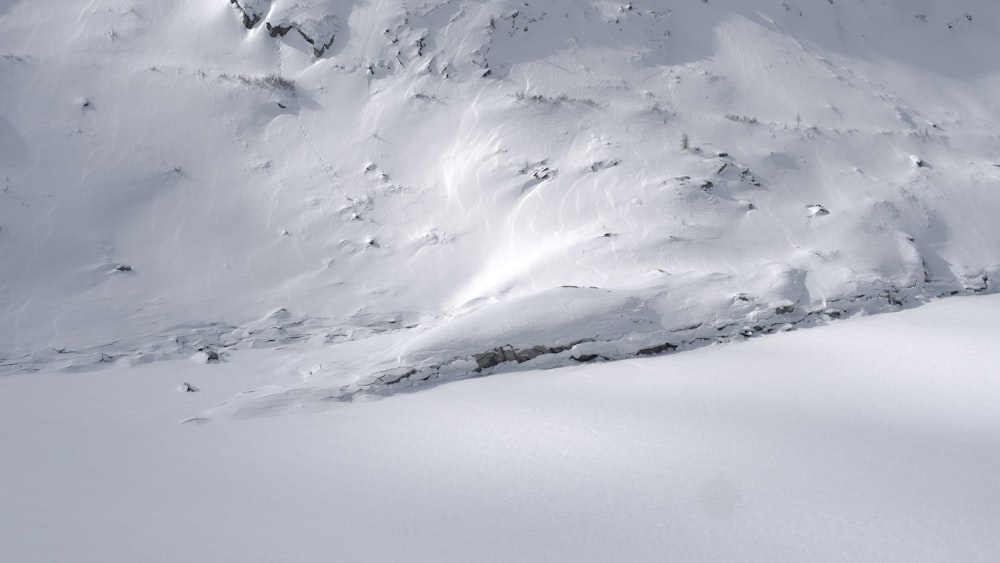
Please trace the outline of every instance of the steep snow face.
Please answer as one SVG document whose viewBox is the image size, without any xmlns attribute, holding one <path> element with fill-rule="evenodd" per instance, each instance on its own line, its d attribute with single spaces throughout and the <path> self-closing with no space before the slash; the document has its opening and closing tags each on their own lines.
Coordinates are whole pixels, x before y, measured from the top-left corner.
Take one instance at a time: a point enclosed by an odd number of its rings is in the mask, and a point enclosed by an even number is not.
<svg viewBox="0 0 1000 563">
<path fill-rule="evenodd" d="M 528 363 L 633 355 L 865 310 L 886 309 L 930 295 L 992 290 L 1000 259 L 1000 137 L 997 11 L 990 1 L 817 1 L 607 2 L 236 0 L 96 0 L 85 6 L 19 1 L 0 3 L 0 133 L 0 362 L 8 369 L 81 366 L 303 340 L 333 342 L 406 329 L 390 349 L 373 352 L 370 369 L 400 366 L 425 378 L 492 368 L 490 357 Z M 513 352 L 482 356 L 507 344 Z"/>
</svg>

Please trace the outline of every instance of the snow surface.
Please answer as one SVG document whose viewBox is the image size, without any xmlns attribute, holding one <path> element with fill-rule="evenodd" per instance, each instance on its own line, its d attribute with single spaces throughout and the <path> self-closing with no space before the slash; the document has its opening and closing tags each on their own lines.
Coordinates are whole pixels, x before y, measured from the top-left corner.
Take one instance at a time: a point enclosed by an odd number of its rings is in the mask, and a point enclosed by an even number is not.
<svg viewBox="0 0 1000 563">
<path fill-rule="evenodd" d="M 426 0 L 408 2 L 95 0 L 89 3 L 18 1 L 0 3 L 0 370 L 87 370 L 113 363 L 136 364 L 216 350 L 223 362 L 243 349 L 294 344 L 307 348 L 405 330 L 355 375 L 355 387 L 390 368 L 423 380 L 470 376 L 500 347 L 547 352 L 524 367 L 567 364 L 575 357 L 626 358 L 657 348 L 687 347 L 855 313 L 891 310 L 943 294 L 995 291 L 1000 261 L 1000 123 L 997 12 L 993 1 L 724 1 L 675 3 L 556 0 L 545 2 Z"/>
<path fill-rule="evenodd" d="M 715 0 L 707 1 L 321 0 L 0 0 L 0 556 L 20 561 L 515 560 L 522 559 L 997 560 L 996 416 L 996 296 L 911 307 L 948 295 L 996 293 L 1000 276 L 1000 35 L 1000 12 L 990 0 Z M 719 348 L 713 345 L 822 325 L 830 326 Z M 891 311 L 898 315 L 838 322 L 844 318 Z"/>
<path fill-rule="evenodd" d="M 1000 463 L 1000 346 L 1000 295 L 947 299 L 901 313 L 844 320 L 822 327 L 655 358 L 477 378 L 351 405 L 300 398 L 197 423 L 180 423 L 245 388 L 273 382 L 283 363 L 297 361 L 296 350 L 248 351 L 219 366 L 172 360 L 129 369 L 11 375 L 0 379 L 0 543 L 5 561 L 45 562 L 488 561 L 994 561 L 1000 558 L 1000 489 L 995 472 Z M 175 390 L 186 380 L 201 390 L 193 393 Z M 342 345 L 346 362 L 353 359 L 349 345 Z M 305 376 L 286 372 L 283 383 Z"/>
</svg>

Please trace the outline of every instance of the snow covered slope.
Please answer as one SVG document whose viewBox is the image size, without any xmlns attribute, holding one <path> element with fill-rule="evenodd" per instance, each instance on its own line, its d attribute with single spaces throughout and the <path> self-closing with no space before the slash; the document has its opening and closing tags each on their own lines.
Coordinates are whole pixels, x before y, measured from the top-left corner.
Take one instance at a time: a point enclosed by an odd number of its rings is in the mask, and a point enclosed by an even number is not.
<svg viewBox="0 0 1000 563">
<path fill-rule="evenodd" d="M 177 422 L 250 386 L 292 380 L 294 373 L 279 379 L 271 372 L 298 355 L 296 350 L 247 351 L 225 365 L 193 366 L 185 360 L 85 373 L 44 373 L 0 377 L 0 540 L 4 561 L 42 563 L 176 563 L 383 561 L 635 561 L 996 562 L 1000 556 L 1000 483 L 995 476 L 1000 459 L 1000 378 L 986 367 L 1000 364 L 1000 295 L 947 299 L 902 313 L 847 320 L 825 327 L 662 357 L 544 371 L 502 374 L 346 406 L 301 401 L 284 410 L 240 410 L 241 417 L 196 425 Z M 202 390 L 196 394 L 173 391 L 185 379 Z"/>
<path fill-rule="evenodd" d="M 96 0 L 87 3 L 4 0 L 0 4 L 0 363 L 3 370 L 74 369 L 212 352 L 225 360 L 240 349 L 308 341 L 314 345 L 394 334 L 350 368 L 345 397 L 359 389 L 520 365 L 525 368 L 654 353 L 864 311 L 888 310 L 935 295 L 995 290 L 1000 265 L 1000 109 L 996 94 L 1000 89 L 1000 11 L 989 0 L 713 0 L 709 2 L 445 0 L 338 2 L 330 0 Z M 343 365 L 302 366 L 344 378 Z"/>
</svg>

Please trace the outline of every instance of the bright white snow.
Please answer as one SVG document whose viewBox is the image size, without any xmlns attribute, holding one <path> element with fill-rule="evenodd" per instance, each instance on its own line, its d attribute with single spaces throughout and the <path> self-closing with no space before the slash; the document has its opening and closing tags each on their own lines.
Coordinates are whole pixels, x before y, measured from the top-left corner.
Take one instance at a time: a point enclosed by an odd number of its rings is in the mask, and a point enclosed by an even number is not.
<svg viewBox="0 0 1000 563">
<path fill-rule="evenodd" d="M 307 398 L 201 424 L 179 423 L 243 389 L 273 381 L 280 365 L 297 357 L 293 351 L 250 351 L 221 366 L 172 361 L 130 369 L 14 375 L 0 378 L 0 542 L 5 560 L 38 562 L 491 561 L 995 561 L 1000 554 L 1000 487 L 995 474 L 1000 462 L 999 296 L 948 299 L 901 313 L 845 320 L 833 325 L 651 359 L 507 374 L 452 383 L 371 402 L 323 403 Z M 185 380 L 201 389 L 195 393 L 176 391 Z M 303 377 L 287 372 L 280 384 Z"/>
<path fill-rule="evenodd" d="M 720 0 L 679 2 L 586 0 L 175 0 L 0 0 L 0 558 L 18 561 L 641 560 L 997 560 L 997 490 L 996 296 L 964 298 L 911 308 L 940 296 L 997 293 L 1000 276 L 1000 35 L 1000 13 L 992 0 Z M 835 319 L 902 311 L 840 323 Z"/>
</svg>

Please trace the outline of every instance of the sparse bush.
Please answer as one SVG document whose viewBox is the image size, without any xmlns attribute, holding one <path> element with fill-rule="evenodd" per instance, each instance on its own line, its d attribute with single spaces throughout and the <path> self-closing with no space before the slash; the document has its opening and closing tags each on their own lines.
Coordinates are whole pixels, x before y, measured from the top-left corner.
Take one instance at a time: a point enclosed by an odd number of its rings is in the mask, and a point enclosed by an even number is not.
<svg viewBox="0 0 1000 563">
<path fill-rule="evenodd" d="M 689 149 L 690 144 L 690 140 L 688 135 L 685 131 L 681 136 L 680 145 L 681 150 L 685 150 Z"/>
<path fill-rule="evenodd" d="M 268 74 L 261 79 L 264 84 L 272 88 L 293 91 L 295 88 L 295 83 L 291 80 L 275 74 Z"/>
<path fill-rule="evenodd" d="M 550 102 L 555 101 L 541 94 L 530 94 L 530 95 L 525 92 L 518 92 L 513 96 L 519 101 L 544 102 Z"/>
<path fill-rule="evenodd" d="M 595 100 L 590 98 L 580 99 L 582 98 L 573 98 L 566 94 L 562 94 L 555 97 L 546 96 L 541 94 L 528 94 L 525 92 L 517 92 L 514 96 L 518 101 L 527 102 L 550 103 L 550 104 L 573 103 L 598 108 L 602 105 Z"/>
<path fill-rule="evenodd" d="M 296 87 L 295 82 L 279 75 L 273 73 L 261 76 L 253 76 L 245 74 L 234 75 L 224 74 L 219 76 L 224 79 L 237 81 L 244 85 L 259 88 L 266 88 L 274 90 L 283 90 L 293 92 Z"/>
<path fill-rule="evenodd" d="M 725 116 L 726 119 L 736 122 L 751 124 L 757 124 L 759 120 L 755 117 L 728 113 Z"/>
</svg>

